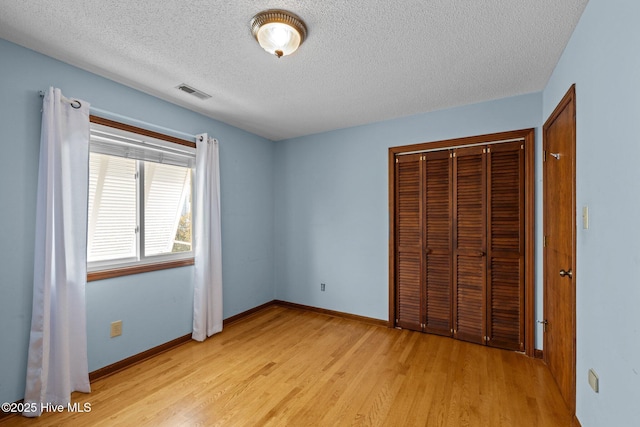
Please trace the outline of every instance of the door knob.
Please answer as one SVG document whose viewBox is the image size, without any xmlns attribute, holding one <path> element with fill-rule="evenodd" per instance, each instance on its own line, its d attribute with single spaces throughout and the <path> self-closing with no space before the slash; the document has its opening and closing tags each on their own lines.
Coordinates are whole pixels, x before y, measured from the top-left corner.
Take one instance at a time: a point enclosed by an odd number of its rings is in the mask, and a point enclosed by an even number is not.
<svg viewBox="0 0 640 427">
<path fill-rule="evenodd" d="M 570 269 L 567 271 L 566 271 L 563 269 L 561 269 L 559 273 L 560 276 L 562 277 L 569 276 L 567 277 L 572 278 L 572 270 Z"/>
</svg>

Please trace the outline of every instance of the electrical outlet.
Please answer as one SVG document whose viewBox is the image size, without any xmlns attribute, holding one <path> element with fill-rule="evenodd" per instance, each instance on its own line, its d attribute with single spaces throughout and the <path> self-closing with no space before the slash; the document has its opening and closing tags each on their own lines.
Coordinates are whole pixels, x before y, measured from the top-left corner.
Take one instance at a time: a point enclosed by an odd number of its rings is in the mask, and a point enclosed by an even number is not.
<svg viewBox="0 0 640 427">
<path fill-rule="evenodd" d="M 590 385 L 593 390 L 597 393 L 599 392 L 599 379 L 597 375 L 593 369 L 589 369 L 588 378 L 589 385 Z"/>
<path fill-rule="evenodd" d="M 110 337 L 116 337 L 122 335 L 122 322 L 123 321 L 119 320 L 111 323 Z"/>
<path fill-rule="evenodd" d="M 326 287 L 325 283 L 321 283 L 320 286 L 321 291 L 325 292 L 323 291 L 325 291 L 325 287 Z"/>
</svg>

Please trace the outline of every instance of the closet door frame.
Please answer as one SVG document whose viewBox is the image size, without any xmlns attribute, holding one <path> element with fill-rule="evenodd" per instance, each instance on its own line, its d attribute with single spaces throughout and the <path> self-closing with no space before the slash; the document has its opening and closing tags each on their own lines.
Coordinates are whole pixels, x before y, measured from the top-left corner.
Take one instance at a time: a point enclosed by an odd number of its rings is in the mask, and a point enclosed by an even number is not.
<svg viewBox="0 0 640 427">
<path fill-rule="evenodd" d="M 395 238 L 395 164 L 396 156 L 412 153 L 458 148 L 468 146 L 491 144 L 522 139 L 525 153 L 524 168 L 525 235 L 524 278 L 524 288 L 525 298 L 524 305 L 525 353 L 532 358 L 535 354 L 535 128 L 527 129 L 438 141 L 388 148 L 389 197 L 389 318 L 388 323 L 390 327 L 395 326 L 396 305 L 395 278 L 396 245 Z"/>
</svg>

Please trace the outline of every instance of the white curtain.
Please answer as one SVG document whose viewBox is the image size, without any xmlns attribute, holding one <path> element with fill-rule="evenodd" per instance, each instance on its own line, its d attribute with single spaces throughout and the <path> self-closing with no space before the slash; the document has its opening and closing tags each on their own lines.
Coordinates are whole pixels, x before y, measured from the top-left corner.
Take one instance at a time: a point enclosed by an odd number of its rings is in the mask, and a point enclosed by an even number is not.
<svg viewBox="0 0 640 427">
<path fill-rule="evenodd" d="M 89 104 L 84 101 L 66 99 L 59 89 L 49 88 L 44 97 L 42 120 L 37 197 L 33 303 L 24 404 L 27 409 L 22 415 L 34 417 L 40 415 L 44 404 L 68 405 L 72 391 L 90 392 L 88 373 L 85 300 L 86 270 L 87 193 L 89 149 Z"/>
<path fill-rule="evenodd" d="M 195 174 L 196 192 L 194 204 L 195 212 L 195 232 L 194 236 L 195 252 L 194 316 L 192 338 L 199 341 L 203 341 L 208 337 L 222 330 L 223 325 L 222 294 L 221 218 L 220 203 L 219 157 L 218 141 L 203 134 L 196 137 L 196 170 Z"/>
</svg>

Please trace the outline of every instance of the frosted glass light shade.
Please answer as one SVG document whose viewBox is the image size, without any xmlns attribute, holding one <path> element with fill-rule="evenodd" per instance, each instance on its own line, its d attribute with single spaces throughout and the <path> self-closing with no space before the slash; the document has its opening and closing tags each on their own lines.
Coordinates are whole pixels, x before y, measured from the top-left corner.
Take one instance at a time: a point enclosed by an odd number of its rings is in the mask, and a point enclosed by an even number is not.
<svg viewBox="0 0 640 427">
<path fill-rule="evenodd" d="M 280 56 L 285 56 L 291 54 L 299 47 L 301 39 L 300 35 L 294 28 L 282 23 L 276 22 L 263 25 L 259 30 L 257 35 L 257 39 L 261 47 L 268 52 Z"/>
<path fill-rule="evenodd" d="M 264 50 L 279 57 L 289 55 L 295 51 L 305 39 L 307 30 L 303 21 L 295 15 L 283 10 L 268 10 L 255 15 L 251 21 L 251 27 L 253 35 Z"/>
</svg>

